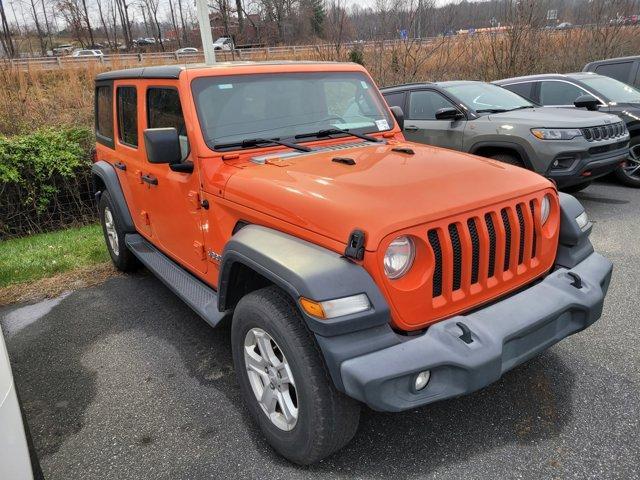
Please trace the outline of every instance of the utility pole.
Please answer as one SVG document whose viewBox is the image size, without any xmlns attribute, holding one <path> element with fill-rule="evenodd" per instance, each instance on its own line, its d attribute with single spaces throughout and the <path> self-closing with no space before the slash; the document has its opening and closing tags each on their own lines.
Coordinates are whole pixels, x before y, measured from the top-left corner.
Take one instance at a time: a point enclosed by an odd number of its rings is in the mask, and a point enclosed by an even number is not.
<svg viewBox="0 0 640 480">
<path fill-rule="evenodd" d="M 205 60 L 205 64 L 212 65 L 216 63 L 215 53 L 209 17 L 209 9 L 207 0 L 196 0 L 197 14 L 201 37 Z"/>
</svg>

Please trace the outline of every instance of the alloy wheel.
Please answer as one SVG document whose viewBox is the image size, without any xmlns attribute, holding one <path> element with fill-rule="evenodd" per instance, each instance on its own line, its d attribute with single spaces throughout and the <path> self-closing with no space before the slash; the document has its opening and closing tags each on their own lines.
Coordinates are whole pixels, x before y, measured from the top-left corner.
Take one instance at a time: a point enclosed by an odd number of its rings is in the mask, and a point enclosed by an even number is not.
<svg viewBox="0 0 640 480">
<path fill-rule="evenodd" d="M 623 167 L 623 171 L 627 176 L 635 179 L 640 178 L 640 144 L 631 147 L 628 159 Z"/>
<path fill-rule="evenodd" d="M 105 228 L 107 235 L 109 245 L 114 255 L 119 256 L 119 245 L 117 233 L 112 213 L 109 207 L 105 207 L 104 212 L 104 218 Z"/>
<path fill-rule="evenodd" d="M 298 399 L 294 379 L 288 362 L 283 352 L 273 338 L 265 330 L 258 328 L 253 328 L 247 332 L 244 342 L 244 356 L 245 366 L 252 390 L 261 408 L 273 424 L 281 430 L 290 431 L 295 427 L 298 419 Z"/>
</svg>

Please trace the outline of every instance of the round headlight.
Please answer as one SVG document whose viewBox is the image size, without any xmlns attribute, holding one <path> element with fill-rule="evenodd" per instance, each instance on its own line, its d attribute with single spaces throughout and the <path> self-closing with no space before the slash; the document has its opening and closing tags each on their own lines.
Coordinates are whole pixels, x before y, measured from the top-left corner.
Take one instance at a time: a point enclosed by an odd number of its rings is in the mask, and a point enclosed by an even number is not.
<svg viewBox="0 0 640 480">
<path fill-rule="evenodd" d="M 548 194 L 543 197 L 541 204 L 541 221 L 542 225 L 544 225 L 548 219 L 550 214 L 550 197 Z"/>
<path fill-rule="evenodd" d="M 413 262 L 415 254 L 415 247 L 413 242 L 409 237 L 401 236 L 392 241 L 387 250 L 384 257 L 384 271 L 388 278 L 395 279 L 402 277 L 410 268 Z"/>
</svg>

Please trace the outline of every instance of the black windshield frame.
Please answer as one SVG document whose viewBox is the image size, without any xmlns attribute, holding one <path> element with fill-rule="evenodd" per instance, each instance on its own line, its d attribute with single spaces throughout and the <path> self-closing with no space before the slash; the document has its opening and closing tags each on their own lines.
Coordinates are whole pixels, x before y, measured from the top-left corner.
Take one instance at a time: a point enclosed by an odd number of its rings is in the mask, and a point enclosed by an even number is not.
<svg viewBox="0 0 640 480">
<path fill-rule="evenodd" d="M 339 71 L 315 72 L 286 72 L 251 74 L 215 75 L 194 78 L 191 82 L 192 95 L 200 127 L 201 134 L 205 143 L 210 150 L 230 152 L 228 148 L 221 149 L 215 147 L 219 144 L 226 143 L 225 136 L 218 137 L 209 134 L 206 127 L 205 108 L 202 104 L 200 96 L 206 88 L 230 84 L 237 82 L 251 83 L 265 77 L 271 82 L 274 78 L 283 77 L 313 81 L 349 79 L 361 82 L 364 89 L 369 91 L 370 98 L 366 100 L 374 103 L 376 116 L 382 120 L 386 121 L 386 128 L 380 128 L 371 116 L 371 125 L 360 127 L 348 128 L 352 131 L 362 134 L 371 134 L 389 132 L 395 128 L 396 122 L 381 94 L 371 80 L 364 72 L 354 71 Z M 251 138 L 259 137 L 278 138 L 282 140 L 294 140 L 297 133 L 309 133 L 320 130 L 317 123 L 310 123 L 306 129 L 295 132 L 290 135 L 283 135 L 278 132 L 265 135 L 264 131 L 252 131 L 239 134 Z M 321 140 L 331 140 L 330 136 L 310 137 L 299 143 Z M 238 148 L 238 150 L 244 150 L 248 148 L 266 148 L 266 146 L 259 145 L 254 147 Z M 357 103 L 357 93 L 353 101 Z M 328 102 L 324 102 L 327 109 Z M 232 139 L 233 143 L 239 139 Z M 345 132 L 344 136 L 349 136 Z"/>
</svg>

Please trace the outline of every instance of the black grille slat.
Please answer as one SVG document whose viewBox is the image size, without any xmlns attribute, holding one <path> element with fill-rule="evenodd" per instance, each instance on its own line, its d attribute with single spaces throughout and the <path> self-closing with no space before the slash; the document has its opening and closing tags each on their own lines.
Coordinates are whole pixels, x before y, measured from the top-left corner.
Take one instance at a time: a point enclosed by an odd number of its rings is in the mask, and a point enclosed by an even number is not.
<svg viewBox="0 0 640 480">
<path fill-rule="evenodd" d="M 532 248 L 531 257 L 534 258 L 536 257 L 536 249 L 537 235 L 536 230 L 534 225 L 532 235 Z M 530 202 L 530 208 L 533 221 L 533 222 L 535 226 L 535 204 L 533 200 L 531 201 Z"/>
<path fill-rule="evenodd" d="M 503 271 L 508 271 L 510 266 L 511 242 L 511 228 L 508 214 L 506 209 L 501 209 L 501 216 L 502 220 L 505 230 L 505 247 L 504 258 Z"/>
<path fill-rule="evenodd" d="M 433 229 L 428 231 L 428 239 L 434 253 L 435 261 L 433 280 L 433 297 L 441 296 L 442 292 L 442 252 L 439 237 L 436 230 Z"/>
<path fill-rule="evenodd" d="M 489 236 L 489 252 L 488 273 L 488 277 L 493 277 L 495 273 L 496 244 L 496 233 L 491 214 L 487 213 L 484 216 Z"/>
<path fill-rule="evenodd" d="M 470 234 L 472 246 L 472 263 L 471 284 L 475 284 L 478 283 L 479 275 L 480 247 L 480 242 L 476 224 L 474 219 L 471 218 L 467 220 L 467 225 Z"/>
<path fill-rule="evenodd" d="M 448 228 L 450 238 L 453 251 L 453 276 L 452 289 L 453 291 L 461 289 L 462 265 L 462 250 L 458 230 L 456 224 L 450 224 Z"/>
<path fill-rule="evenodd" d="M 519 203 L 516 207 L 516 212 L 518 217 L 518 221 L 520 229 L 519 248 L 518 265 L 522 264 L 524 260 L 524 253 L 526 232 L 526 228 L 522 208 Z"/>
</svg>

